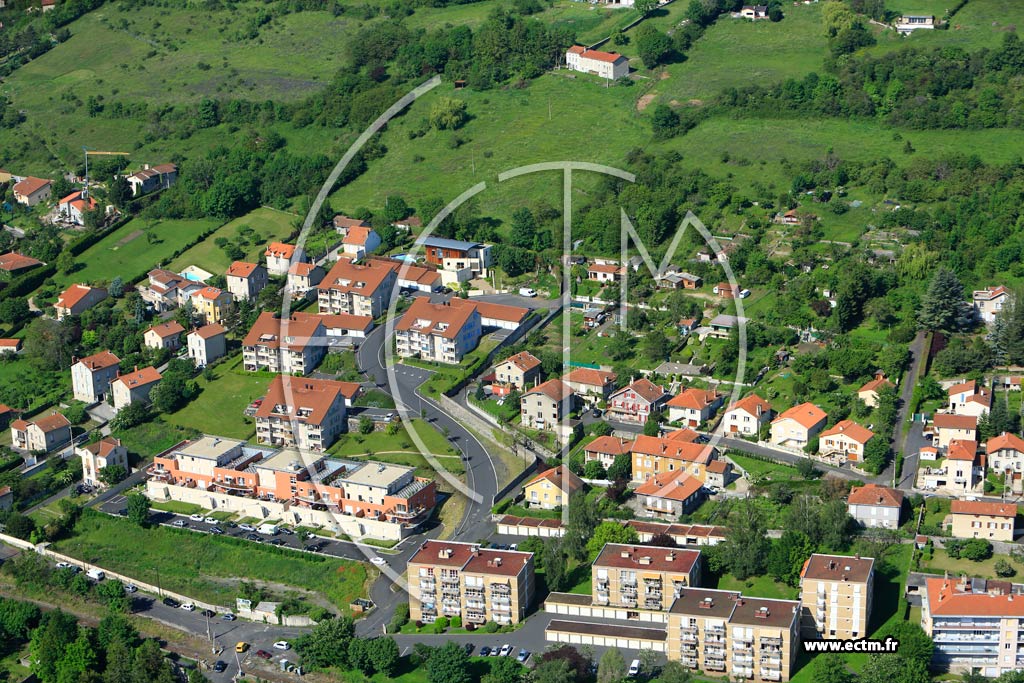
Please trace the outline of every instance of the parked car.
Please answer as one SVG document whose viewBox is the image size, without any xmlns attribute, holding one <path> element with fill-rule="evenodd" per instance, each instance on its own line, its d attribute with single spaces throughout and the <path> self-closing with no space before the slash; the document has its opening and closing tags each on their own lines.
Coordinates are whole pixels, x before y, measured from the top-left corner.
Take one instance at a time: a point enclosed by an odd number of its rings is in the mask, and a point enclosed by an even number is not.
<svg viewBox="0 0 1024 683">
<path fill-rule="evenodd" d="M 245 538 L 248 540 L 252 541 L 261 542 L 262 540 L 259 536 L 254 533 L 249 533 Z"/>
<path fill-rule="evenodd" d="M 387 565 L 387 561 L 378 556 L 374 556 L 371 560 L 371 563 L 377 566 L 382 567 Z"/>
<path fill-rule="evenodd" d="M 488 656 L 490 655 L 491 651 L 490 647 L 485 645 L 480 648 L 479 653 L 480 656 Z"/>
<path fill-rule="evenodd" d="M 128 512 L 127 508 L 123 508 L 119 510 L 118 509 L 117 515 L 123 517 L 127 517 L 128 513 Z"/>
<path fill-rule="evenodd" d="M 192 612 L 196 610 L 196 606 L 191 603 L 188 603 L 180 605 L 180 609 L 190 612 Z"/>
<path fill-rule="evenodd" d="M 213 611 L 208 609 L 204 609 L 199 613 L 203 616 L 209 618 L 214 618 L 217 614 Z"/>
<path fill-rule="evenodd" d="M 208 516 L 203 519 L 203 520 L 206 524 L 210 524 L 213 525 L 217 524 L 218 520 L 212 517 Z"/>
<path fill-rule="evenodd" d="M 505 644 L 500 651 L 500 656 L 504 656 L 503 657 L 511 655 L 513 648 L 510 644 Z"/>
<path fill-rule="evenodd" d="M 635 677 L 639 675 L 641 668 L 641 664 L 639 659 L 634 659 L 630 665 L 627 674 L 630 677 Z"/>
<path fill-rule="evenodd" d="M 244 641 L 240 641 L 236 643 L 235 649 L 236 653 L 245 653 L 250 647 L 249 643 Z"/>
<path fill-rule="evenodd" d="M 139 590 L 134 584 L 129 583 L 124 585 L 125 592 L 130 594 L 135 593 Z"/>
<path fill-rule="evenodd" d="M 175 599 L 171 597 L 165 597 L 162 601 L 164 605 L 173 608 L 179 608 L 181 603 L 180 603 Z"/>
<path fill-rule="evenodd" d="M 524 287 L 519 289 L 519 295 L 524 297 L 528 297 L 532 298 L 537 296 L 537 292 L 534 288 Z"/>
<path fill-rule="evenodd" d="M 217 535 L 220 535 L 224 533 L 223 529 L 220 528 L 216 526 L 214 526 L 209 529 L 210 533 Z"/>
<path fill-rule="evenodd" d="M 230 613 L 226 613 L 222 615 L 221 614 L 221 619 L 225 621 L 234 621 L 236 620 L 236 616 L 234 614 Z"/>
<path fill-rule="evenodd" d="M 180 519 L 176 519 L 172 524 L 176 527 L 179 528 L 185 528 L 188 526 L 186 522 L 185 521 Z"/>
<path fill-rule="evenodd" d="M 291 529 L 280 527 L 279 532 L 286 535 L 293 535 L 294 533 Z"/>
<path fill-rule="evenodd" d="M 519 653 L 516 660 L 520 663 L 525 663 L 530 656 L 530 652 L 525 649 L 520 649 Z"/>
<path fill-rule="evenodd" d="M 87 571 L 86 575 L 90 579 L 97 582 L 105 580 L 105 572 L 99 569 L 94 568 Z"/>
<path fill-rule="evenodd" d="M 264 659 L 270 660 L 274 656 L 270 652 L 260 649 L 255 652 L 257 657 Z"/>
<path fill-rule="evenodd" d="M 273 648 L 281 650 L 290 650 L 291 646 L 287 641 L 278 641 L 273 644 Z"/>
<path fill-rule="evenodd" d="M 77 566 L 67 562 L 62 561 L 56 563 L 55 566 L 58 569 L 70 569 L 77 570 Z"/>
<path fill-rule="evenodd" d="M 249 524 L 243 524 L 238 524 L 238 528 L 244 531 L 254 532 L 257 529 L 253 526 Z"/>
<path fill-rule="evenodd" d="M 471 654 L 472 653 L 474 649 L 474 645 L 471 643 L 465 643 L 464 645 L 464 649 L 467 655 Z"/>
<path fill-rule="evenodd" d="M 274 539 L 269 542 L 272 545 L 279 546 L 283 546 L 285 542 L 280 539 Z"/>
<path fill-rule="evenodd" d="M 191 521 L 202 522 L 205 520 L 204 516 L 200 514 L 193 514 L 188 516 Z"/>
<path fill-rule="evenodd" d="M 226 669 L 226 664 L 223 660 L 218 660 L 213 664 L 212 670 L 216 673 L 223 673 Z"/>
<path fill-rule="evenodd" d="M 495 646 L 491 649 L 490 654 L 490 656 L 499 656 L 500 654 L 500 648 L 499 646 Z"/>
</svg>

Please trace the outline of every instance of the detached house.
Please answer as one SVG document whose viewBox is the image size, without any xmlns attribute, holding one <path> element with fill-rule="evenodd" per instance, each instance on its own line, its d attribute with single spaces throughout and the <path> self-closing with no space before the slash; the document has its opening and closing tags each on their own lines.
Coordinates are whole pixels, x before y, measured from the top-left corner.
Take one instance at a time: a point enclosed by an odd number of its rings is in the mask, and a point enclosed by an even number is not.
<svg viewBox="0 0 1024 683">
<path fill-rule="evenodd" d="M 977 493 L 981 486 L 984 473 L 977 451 L 978 447 L 977 441 L 953 439 L 948 446 L 945 459 L 941 462 L 939 467 L 920 468 L 918 475 L 918 487 L 928 490 L 941 491 L 950 495 L 971 495 Z"/>
<path fill-rule="evenodd" d="M 734 285 L 727 283 L 719 283 L 713 287 L 713 293 L 723 299 L 736 299 L 741 298 L 741 294 L 742 288 L 738 285 Z"/>
<path fill-rule="evenodd" d="M 200 369 L 226 355 L 227 344 L 226 339 L 226 330 L 221 324 L 213 323 L 196 329 L 187 335 L 187 343 L 188 355 Z"/>
<path fill-rule="evenodd" d="M 12 447 L 25 451 L 36 452 L 51 452 L 70 443 L 72 438 L 70 422 L 61 413 L 54 413 L 48 416 L 34 418 L 30 420 L 19 419 L 11 422 Z"/>
<path fill-rule="evenodd" d="M 952 535 L 957 538 L 975 538 L 1012 543 L 1014 538 L 1015 518 L 1018 510 L 1017 505 L 1013 504 L 983 501 L 953 500 L 950 507 L 950 515 L 952 522 Z"/>
<path fill-rule="evenodd" d="M 152 166 L 145 164 L 141 170 L 127 176 L 127 180 L 132 189 L 133 196 L 138 196 L 159 189 L 165 189 L 174 184 L 177 178 L 178 170 L 175 164 L 168 163 Z"/>
<path fill-rule="evenodd" d="M 13 273 L 35 267 L 43 264 L 43 262 L 31 257 L 11 251 L 4 254 L 0 255 L 0 271 L 7 273 Z"/>
<path fill-rule="evenodd" d="M 92 404 L 105 399 L 110 389 L 111 382 L 118 376 L 120 359 L 108 350 L 81 359 L 72 365 L 71 372 L 74 398 L 88 404 Z"/>
<path fill-rule="evenodd" d="M 994 322 L 996 315 L 1004 308 L 1011 296 L 1010 290 L 1004 286 L 989 286 L 982 290 L 976 290 L 972 294 L 974 313 L 976 319 L 987 324 Z"/>
<path fill-rule="evenodd" d="M 496 366 L 493 373 L 494 379 L 492 386 L 495 395 L 505 395 L 512 389 L 521 389 L 530 385 L 539 376 L 541 368 L 541 361 L 527 351 L 522 351 L 507 358 Z"/>
<path fill-rule="evenodd" d="M 612 393 L 608 399 L 607 420 L 644 424 L 651 415 L 662 410 L 667 402 L 671 399 L 671 395 L 661 386 L 656 385 L 646 378 L 642 378 Z"/>
<path fill-rule="evenodd" d="M 268 271 L 264 266 L 254 263 L 239 261 L 234 261 L 226 272 L 226 284 L 228 292 L 237 300 L 254 301 L 262 290 L 268 285 L 269 280 Z"/>
<path fill-rule="evenodd" d="M 680 422 L 689 427 L 696 427 L 712 418 L 722 404 L 723 398 L 717 391 L 691 387 L 686 389 L 666 403 L 669 422 Z"/>
<path fill-rule="evenodd" d="M 138 285 L 138 290 L 143 300 L 153 306 L 155 313 L 162 313 L 173 309 L 182 304 L 187 297 L 188 292 L 194 291 L 199 288 L 199 284 L 191 282 L 181 275 L 165 269 L 153 269 L 148 274 L 148 283 Z"/>
<path fill-rule="evenodd" d="M 319 266 L 311 263 L 296 262 L 289 268 L 287 278 L 287 285 L 293 299 L 308 298 L 316 298 L 317 288 L 327 273 Z"/>
<path fill-rule="evenodd" d="M 145 346 L 149 348 L 158 349 L 166 349 L 172 351 L 178 350 L 181 346 L 181 335 L 185 332 L 184 328 L 176 320 L 170 320 L 150 327 L 143 336 Z"/>
<path fill-rule="evenodd" d="M 52 181 L 48 179 L 43 179 L 29 176 L 14 185 L 12 191 L 17 202 L 26 206 L 33 207 L 40 203 L 49 200 L 51 196 Z"/>
<path fill-rule="evenodd" d="M 858 391 L 858 397 L 862 402 L 869 407 L 874 408 L 878 406 L 879 392 L 884 389 L 895 387 L 892 383 L 888 381 L 883 373 L 879 372 L 872 380 L 864 384 Z"/>
<path fill-rule="evenodd" d="M 972 441 L 976 438 L 978 418 L 970 415 L 956 415 L 944 413 L 934 415 L 933 422 L 935 433 L 934 446 L 940 449 L 946 449 L 953 440 L 968 440 Z"/>
<path fill-rule="evenodd" d="M 683 469 L 661 473 L 652 477 L 636 488 L 634 492 L 648 513 L 674 520 L 698 506 L 704 497 L 702 480 L 688 475 Z"/>
<path fill-rule="evenodd" d="M 493 258 L 493 246 L 488 244 L 436 237 L 422 237 L 416 243 L 423 246 L 426 262 L 432 266 L 438 268 L 443 282 L 450 285 L 465 282 L 475 278 L 485 278 L 489 276 Z"/>
<path fill-rule="evenodd" d="M 221 323 L 226 319 L 233 309 L 233 298 L 231 293 L 212 286 L 204 286 L 190 294 L 194 313 L 206 324 L 215 323 Z"/>
<path fill-rule="evenodd" d="M 270 275 L 282 276 L 286 275 L 293 259 L 301 262 L 306 260 L 301 252 L 296 252 L 296 246 L 279 242 L 274 242 L 269 244 L 264 253 L 267 265 L 267 270 Z"/>
<path fill-rule="evenodd" d="M 617 377 L 615 373 L 589 368 L 574 368 L 562 377 L 563 381 L 567 383 L 573 391 L 582 397 L 600 401 L 607 399 L 614 389 Z"/>
<path fill-rule="evenodd" d="M 1024 483 L 1022 479 L 1024 475 L 1024 439 L 1013 433 L 1004 432 L 999 435 L 991 438 L 986 443 L 986 451 L 988 467 L 995 473 L 1004 477 L 1004 486 L 1008 487 L 1015 493 L 1024 493 Z"/>
<path fill-rule="evenodd" d="M 765 400 L 756 394 L 752 394 L 732 404 L 725 413 L 724 420 L 725 429 L 730 434 L 737 434 L 755 436 L 759 434 L 762 426 L 770 421 L 773 413 L 771 405 Z"/>
<path fill-rule="evenodd" d="M 65 221 L 77 225 L 81 226 L 85 225 L 84 214 L 97 208 L 97 202 L 83 190 L 77 190 L 58 201 L 57 211 L 60 218 Z"/>
<path fill-rule="evenodd" d="M 543 430 L 555 430 L 559 428 L 562 421 L 567 419 L 575 407 L 576 399 L 574 392 L 561 379 L 551 379 L 524 392 L 521 397 L 521 423 L 527 427 Z"/>
<path fill-rule="evenodd" d="M 332 223 L 337 233 L 343 237 L 347 235 L 349 231 L 355 228 L 371 228 L 370 224 L 360 219 L 351 218 L 342 214 L 338 214 L 333 218 Z"/>
<path fill-rule="evenodd" d="M 978 386 L 975 380 L 965 382 L 954 385 L 948 389 L 949 405 L 949 411 L 957 415 L 967 415 L 978 417 L 990 411 L 992 397 L 990 391 Z"/>
<path fill-rule="evenodd" d="M 549 510 L 561 507 L 570 504 L 571 497 L 583 488 L 584 482 L 565 465 L 560 465 L 543 472 L 524 485 L 524 501 L 527 507 Z"/>
<path fill-rule="evenodd" d="M 614 80 L 627 77 L 629 73 L 629 62 L 627 58 L 618 53 L 590 50 L 582 46 L 575 45 L 567 50 L 565 57 L 567 68 L 574 71 L 591 74 L 610 80 Z"/>
<path fill-rule="evenodd" d="M 360 260 L 373 253 L 380 247 L 382 241 L 379 235 L 370 227 L 357 226 L 349 228 L 342 242 L 344 253 L 351 255 L 355 260 Z"/>
<path fill-rule="evenodd" d="M 608 435 L 596 437 L 584 447 L 584 456 L 585 462 L 597 460 L 607 469 L 612 466 L 617 456 L 630 453 L 634 441 Z"/>
<path fill-rule="evenodd" d="M 622 279 L 625 272 L 625 268 L 616 264 L 602 263 L 589 264 L 587 271 L 589 280 L 598 282 L 604 284 L 617 282 Z"/>
<path fill-rule="evenodd" d="M 823 456 L 838 455 L 852 462 L 863 462 L 866 444 L 875 435 L 872 431 L 849 419 L 845 419 L 839 422 L 831 428 L 820 433 L 818 453 Z"/>
<path fill-rule="evenodd" d="M 903 491 L 871 483 L 852 489 L 847 499 L 849 513 L 862 527 L 895 529 L 899 527 L 904 497 Z"/>
<path fill-rule="evenodd" d="M 162 378 L 160 372 L 153 367 L 147 367 L 140 370 L 136 369 L 132 372 L 119 376 L 111 382 L 111 390 L 114 408 L 118 411 L 134 403 L 147 402 L 151 391 Z"/>
<path fill-rule="evenodd" d="M 771 422 L 771 443 L 778 445 L 802 449 L 821 432 L 827 422 L 827 414 L 815 405 L 811 403 L 804 403 L 785 411 Z"/>
<path fill-rule="evenodd" d="M 113 437 L 104 437 L 98 441 L 84 446 L 76 446 L 75 451 L 82 462 L 83 480 L 84 484 L 95 487 L 105 486 L 99 477 L 100 471 L 109 466 L 118 465 L 124 468 L 126 473 L 130 472 L 127 449 L 122 444 L 120 440 Z"/>
<path fill-rule="evenodd" d="M 59 295 L 54 305 L 57 320 L 62 320 L 69 316 L 77 316 L 106 299 L 108 294 L 106 289 L 79 284 L 74 284 Z"/>
</svg>

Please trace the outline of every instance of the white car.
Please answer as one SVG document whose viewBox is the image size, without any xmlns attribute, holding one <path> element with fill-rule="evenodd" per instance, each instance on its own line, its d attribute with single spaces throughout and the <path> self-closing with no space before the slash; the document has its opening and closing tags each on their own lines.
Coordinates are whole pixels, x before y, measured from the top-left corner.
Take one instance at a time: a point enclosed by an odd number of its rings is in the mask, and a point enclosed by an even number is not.
<svg viewBox="0 0 1024 683">
<path fill-rule="evenodd" d="M 387 566 L 387 561 L 378 556 L 374 556 L 371 560 L 371 563 L 379 567 Z"/>
<path fill-rule="evenodd" d="M 519 289 L 519 294 L 520 296 L 532 298 L 537 296 L 537 292 L 534 288 L 524 287 Z"/>
<path fill-rule="evenodd" d="M 500 651 L 500 656 L 505 657 L 511 655 L 513 651 L 513 647 L 509 644 L 505 644 Z"/>
<path fill-rule="evenodd" d="M 212 517 L 206 517 L 202 520 L 207 524 L 209 524 L 214 525 L 219 521 Z"/>
<path fill-rule="evenodd" d="M 274 649 L 285 650 L 290 650 L 291 646 L 287 641 L 278 641 L 273 644 Z"/>
<path fill-rule="evenodd" d="M 55 567 L 58 569 L 68 569 L 76 566 L 70 563 L 61 561 L 56 563 Z"/>
<path fill-rule="evenodd" d="M 124 587 L 125 592 L 131 594 L 131 593 L 135 593 L 139 590 L 138 589 L 136 585 L 128 583 Z"/>
<path fill-rule="evenodd" d="M 238 528 L 244 531 L 248 531 L 251 532 L 256 530 L 254 526 L 247 524 L 240 524 L 239 523 Z"/>
<path fill-rule="evenodd" d="M 203 522 L 204 520 L 204 516 L 200 514 L 193 514 L 189 516 L 190 521 Z"/>
<path fill-rule="evenodd" d="M 180 606 L 180 609 L 190 612 L 195 611 L 196 608 L 194 604 L 190 603 L 185 603 Z"/>
<path fill-rule="evenodd" d="M 178 519 L 172 523 L 174 527 L 182 528 L 186 527 L 188 525 L 187 524 L 184 520 Z"/>
</svg>

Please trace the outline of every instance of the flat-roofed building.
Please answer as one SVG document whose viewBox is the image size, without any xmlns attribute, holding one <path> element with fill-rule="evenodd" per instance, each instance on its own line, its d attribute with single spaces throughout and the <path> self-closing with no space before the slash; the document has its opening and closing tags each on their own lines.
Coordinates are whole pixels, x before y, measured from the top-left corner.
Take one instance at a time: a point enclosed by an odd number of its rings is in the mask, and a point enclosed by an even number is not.
<svg viewBox="0 0 1024 683">
<path fill-rule="evenodd" d="M 461 618 L 463 622 L 478 625 L 488 622 L 503 624 L 518 623 L 524 619 L 534 595 L 535 577 L 533 553 L 483 549 L 477 544 L 449 541 L 426 540 L 409 562 L 407 572 L 409 579 L 410 619 L 431 623 L 441 616 Z"/>
<path fill-rule="evenodd" d="M 801 626 L 804 638 L 845 639 L 866 638 L 873 604 L 874 576 L 874 559 L 869 557 L 830 555 L 814 553 L 805 563 L 801 571 L 800 580 L 802 611 Z"/>
<path fill-rule="evenodd" d="M 595 605 L 635 608 L 650 610 L 667 610 L 683 589 L 701 584 L 702 564 L 700 551 L 667 547 L 607 543 L 602 549 L 592 566 L 592 600 Z"/>
</svg>

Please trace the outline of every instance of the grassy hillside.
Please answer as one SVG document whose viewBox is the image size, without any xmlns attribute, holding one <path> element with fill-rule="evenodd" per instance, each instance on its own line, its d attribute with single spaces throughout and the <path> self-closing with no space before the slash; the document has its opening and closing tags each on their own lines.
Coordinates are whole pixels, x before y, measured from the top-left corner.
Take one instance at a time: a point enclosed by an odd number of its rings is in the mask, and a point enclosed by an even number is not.
<svg viewBox="0 0 1024 683">
<path fill-rule="evenodd" d="M 190 265 L 196 265 L 214 274 L 222 274 L 230 265 L 232 260 L 226 254 L 214 241 L 222 237 L 241 245 L 239 230 L 247 226 L 255 232 L 246 238 L 248 244 L 243 246 L 248 260 L 255 261 L 263 251 L 266 243 L 284 238 L 292 232 L 294 223 L 298 217 L 288 213 L 265 207 L 261 207 L 224 225 L 213 234 L 172 261 L 169 268 L 178 272 Z"/>
</svg>

